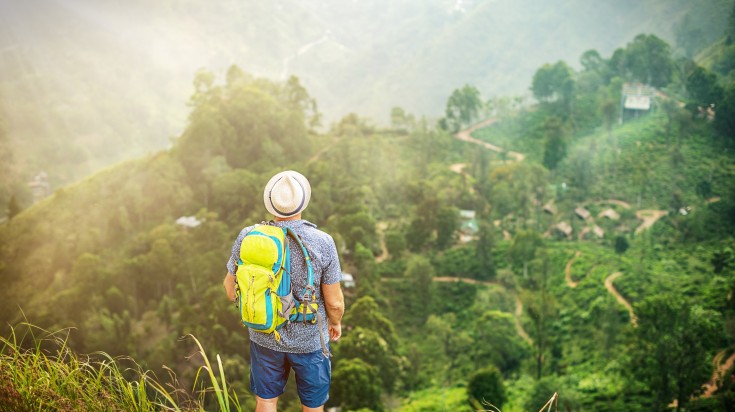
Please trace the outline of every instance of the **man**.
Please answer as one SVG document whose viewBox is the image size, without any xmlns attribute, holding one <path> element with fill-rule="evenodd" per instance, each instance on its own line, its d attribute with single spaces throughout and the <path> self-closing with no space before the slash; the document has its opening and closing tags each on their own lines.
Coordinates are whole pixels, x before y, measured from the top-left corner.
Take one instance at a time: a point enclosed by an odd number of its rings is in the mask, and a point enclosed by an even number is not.
<svg viewBox="0 0 735 412">
<path fill-rule="evenodd" d="M 251 390 L 256 396 L 256 412 L 276 412 L 278 398 L 284 391 L 291 367 L 295 372 L 297 388 L 302 405 L 302 411 L 321 411 L 328 398 L 331 376 L 331 363 L 322 350 L 322 336 L 328 336 L 334 342 L 341 337 L 341 319 L 344 312 L 344 300 L 340 285 L 341 269 L 335 245 L 331 236 L 317 229 L 315 225 L 302 219 L 302 212 L 308 205 L 311 194 L 310 184 L 304 176 L 294 171 L 284 171 L 273 176 L 265 187 L 264 194 L 265 208 L 274 216 L 275 226 L 290 227 L 303 241 L 311 258 L 314 272 L 314 283 L 320 316 L 327 321 L 320 331 L 319 323 L 296 322 L 287 324 L 279 330 L 280 340 L 273 335 L 249 330 L 251 359 Z M 292 291 L 303 290 L 307 282 L 307 271 L 303 253 L 292 241 L 290 249 Z M 227 297 L 235 302 L 235 278 L 242 240 L 254 225 L 242 230 L 234 243 L 231 256 L 227 263 L 228 272 L 224 281 Z"/>
</svg>

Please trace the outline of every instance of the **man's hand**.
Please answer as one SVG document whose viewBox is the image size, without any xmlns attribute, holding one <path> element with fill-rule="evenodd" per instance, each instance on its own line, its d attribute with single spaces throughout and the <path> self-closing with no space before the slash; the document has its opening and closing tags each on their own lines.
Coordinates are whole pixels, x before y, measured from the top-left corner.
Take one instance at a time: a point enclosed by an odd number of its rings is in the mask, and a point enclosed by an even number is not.
<svg viewBox="0 0 735 412">
<path fill-rule="evenodd" d="M 328 324 L 328 330 L 329 336 L 331 341 L 338 341 L 341 336 L 341 323 L 333 324 L 330 321 Z"/>
</svg>

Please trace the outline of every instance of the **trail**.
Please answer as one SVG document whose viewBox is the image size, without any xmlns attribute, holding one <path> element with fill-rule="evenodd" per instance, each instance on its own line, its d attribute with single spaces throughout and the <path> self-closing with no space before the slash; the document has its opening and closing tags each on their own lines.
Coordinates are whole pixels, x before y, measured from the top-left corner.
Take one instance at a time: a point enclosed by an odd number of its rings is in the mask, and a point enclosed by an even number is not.
<svg viewBox="0 0 735 412">
<path fill-rule="evenodd" d="M 434 277 L 433 280 L 439 282 L 445 282 L 449 283 L 456 282 L 463 282 L 472 284 L 491 285 L 499 285 L 499 283 L 490 281 L 482 281 L 470 278 L 450 277 L 445 276 L 441 277 Z"/>
<path fill-rule="evenodd" d="M 378 264 L 386 260 L 388 256 L 388 251 L 385 243 L 385 239 L 384 232 L 388 225 L 384 222 L 377 223 L 377 227 L 380 238 L 381 255 L 377 256 L 375 260 Z"/>
<path fill-rule="evenodd" d="M 478 129 L 489 126 L 498 121 L 498 118 L 491 118 L 474 125 L 467 129 L 461 131 L 456 134 L 455 137 L 460 140 L 476 144 L 484 147 L 490 150 L 500 153 L 507 153 L 511 157 L 515 158 L 516 161 L 523 161 L 525 157 L 523 154 L 512 151 L 507 151 L 500 147 L 487 142 L 482 141 L 471 136 L 471 133 Z"/>
<path fill-rule="evenodd" d="M 581 251 L 576 251 L 574 256 L 567 262 L 565 270 L 565 278 L 567 285 L 571 288 L 576 288 L 578 284 L 578 282 L 574 282 L 571 277 L 571 268 L 574 261 L 582 254 Z"/>
<path fill-rule="evenodd" d="M 631 323 L 634 327 L 637 326 L 637 318 L 634 313 L 631 305 L 617 290 L 614 286 L 613 283 L 616 279 L 622 275 L 622 272 L 615 272 L 607 277 L 604 282 L 606 289 L 615 297 L 617 301 L 625 307 L 629 313 Z"/>
<path fill-rule="evenodd" d="M 724 375 L 735 363 L 735 352 L 724 362 L 720 363 L 726 352 L 726 349 L 717 354 L 713 360 L 713 365 L 715 366 L 715 370 L 709 381 L 703 385 L 704 393 L 700 396 L 705 397 L 711 397 L 718 388 L 717 383 Z"/>
<path fill-rule="evenodd" d="M 515 296 L 515 302 L 514 321 L 516 330 L 518 335 L 531 346 L 533 346 L 533 341 L 523 327 L 520 321 L 520 317 L 522 316 L 523 308 L 522 302 L 518 296 Z M 491 285 L 499 285 L 499 283 L 490 281 L 482 281 L 468 278 L 450 277 L 443 276 L 445 277 L 434 277 L 433 280 L 439 282 L 464 282 L 472 284 Z"/>
<path fill-rule="evenodd" d="M 635 233 L 637 234 L 649 228 L 658 220 L 662 217 L 668 214 L 668 211 L 658 210 L 640 210 L 636 212 L 636 217 L 644 221 L 637 229 L 636 227 Z"/>
<path fill-rule="evenodd" d="M 702 385 L 703 392 L 698 398 L 709 398 L 713 396 L 718 387 L 717 382 L 723 378 L 725 373 L 735 364 L 735 352 L 724 362 L 721 361 L 728 349 L 725 349 L 716 354 L 712 362 L 715 369 L 711 377 L 708 382 Z M 670 408 L 676 408 L 679 402 L 675 399 L 669 405 Z M 691 399 L 697 399 L 696 397 Z"/>
</svg>

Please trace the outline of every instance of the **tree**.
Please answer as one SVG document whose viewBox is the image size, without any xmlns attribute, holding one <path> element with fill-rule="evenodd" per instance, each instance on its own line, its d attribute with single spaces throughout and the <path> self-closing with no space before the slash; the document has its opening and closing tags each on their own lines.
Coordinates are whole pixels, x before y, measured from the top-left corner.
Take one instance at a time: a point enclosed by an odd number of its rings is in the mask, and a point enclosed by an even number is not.
<svg viewBox="0 0 735 412">
<path fill-rule="evenodd" d="M 455 89 L 450 96 L 447 102 L 443 122 L 444 129 L 453 133 L 459 131 L 461 127 L 469 125 L 477 116 L 482 106 L 482 101 L 478 90 L 475 86 L 466 85 L 459 89 Z"/>
<path fill-rule="evenodd" d="M 557 315 L 557 302 L 549 292 L 548 288 L 549 274 L 549 256 L 544 252 L 534 261 L 531 270 L 532 276 L 528 280 L 529 288 L 535 290 L 522 293 L 522 299 L 527 313 L 533 324 L 532 334 L 536 360 L 536 378 L 541 379 L 546 364 L 550 357 L 547 352 L 553 347 L 553 322 Z"/>
<path fill-rule="evenodd" d="M 505 389 L 503 383 L 502 376 L 496 367 L 489 366 L 474 373 L 470 378 L 467 388 L 468 400 L 471 406 L 477 410 L 485 410 L 488 404 L 500 409 L 506 400 Z"/>
<path fill-rule="evenodd" d="M 580 62 L 583 67 L 586 71 L 598 71 L 604 67 L 604 60 L 596 50 L 593 49 L 585 51 L 580 58 Z"/>
<path fill-rule="evenodd" d="M 411 286 L 414 293 L 410 296 L 406 296 L 406 299 L 410 301 L 412 309 L 416 311 L 417 316 L 422 323 L 428 315 L 426 308 L 431 306 L 431 297 L 430 290 L 434 275 L 434 267 L 426 257 L 418 255 L 413 255 L 408 261 L 404 276 Z"/>
<path fill-rule="evenodd" d="M 500 369 L 500 371 L 507 374 L 521 366 L 521 362 L 528 353 L 527 347 L 520 338 L 516 330 L 513 316 L 509 313 L 496 310 L 484 312 L 475 323 L 471 335 L 474 343 L 472 358 L 475 364 L 482 365 L 492 365 Z"/>
<path fill-rule="evenodd" d="M 330 401 L 348 411 L 364 408 L 377 412 L 381 412 L 383 409 L 380 398 L 381 392 L 381 381 L 376 367 L 369 364 L 358 358 L 352 358 L 340 362 L 333 372 L 332 381 L 332 398 Z"/>
<path fill-rule="evenodd" d="M 17 199 L 14 195 L 10 198 L 7 209 L 7 214 L 8 220 L 12 220 L 21 210 L 20 206 L 18 203 Z"/>
<path fill-rule="evenodd" d="M 639 34 L 632 42 L 627 45 L 624 54 L 624 62 L 623 66 L 633 79 L 659 88 L 665 86 L 671 82 L 674 66 L 671 59 L 670 46 L 664 41 L 654 35 Z"/>
<path fill-rule="evenodd" d="M 403 231 L 399 230 L 390 230 L 385 232 L 385 244 L 389 254 L 393 258 L 399 258 L 403 254 L 407 247 L 406 239 Z"/>
<path fill-rule="evenodd" d="M 537 70 L 533 76 L 531 89 L 536 99 L 543 102 L 561 100 L 568 110 L 573 97 L 574 89 L 574 81 L 572 77 L 573 71 L 564 61 L 559 61 L 553 65 L 547 63 Z"/>
<path fill-rule="evenodd" d="M 381 381 L 383 390 L 389 393 L 393 392 L 396 383 L 399 376 L 399 358 L 395 353 L 396 347 L 388 344 L 387 339 L 381 336 L 380 332 L 364 328 L 358 326 L 347 332 L 336 347 L 338 353 L 337 357 L 339 364 L 346 359 L 351 359 L 358 358 L 376 367 Z"/>
<path fill-rule="evenodd" d="M 663 294 L 647 298 L 635 308 L 638 318 L 638 326 L 633 331 L 627 370 L 632 378 L 645 385 L 653 395 L 651 402 L 654 411 L 663 410 L 674 399 L 678 400 L 677 411 L 686 406 L 692 396 L 696 394 L 711 373 L 711 364 L 708 358 L 709 351 L 717 345 L 720 337 L 720 314 L 687 301 L 683 295 L 672 296 Z"/>
<path fill-rule="evenodd" d="M 538 249 L 544 246 L 543 240 L 537 232 L 531 230 L 527 231 L 519 231 L 514 237 L 508 252 L 511 261 L 516 268 L 522 267 L 524 278 L 528 278 L 528 264 L 535 258 L 537 250 Z"/>
<path fill-rule="evenodd" d="M 629 247 L 629 243 L 625 236 L 622 235 L 618 235 L 617 237 L 616 235 L 614 247 L 615 251 L 618 255 L 622 255 Z"/>
<path fill-rule="evenodd" d="M 723 88 L 717 84 L 717 76 L 713 73 L 697 65 L 687 76 L 685 85 L 690 98 L 699 106 L 707 107 L 714 104 L 716 108 L 723 97 Z"/>
<path fill-rule="evenodd" d="M 436 245 L 437 249 L 442 250 L 449 246 L 450 246 L 455 231 L 459 225 L 458 216 L 459 212 L 456 208 L 444 206 L 440 208 L 437 214 L 437 234 Z"/>
<path fill-rule="evenodd" d="M 397 346 L 397 338 L 393 323 L 380 312 L 378 305 L 374 298 L 369 296 L 363 296 L 351 305 L 344 318 L 343 323 L 351 327 L 359 327 L 376 332 L 392 347 Z"/>
<path fill-rule="evenodd" d="M 562 159 L 566 156 L 566 143 L 564 138 L 563 126 L 560 119 L 553 117 L 547 119 L 544 125 L 546 140 L 544 148 L 544 153 L 543 164 L 550 170 L 554 170 Z"/>
<path fill-rule="evenodd" d="M 729 141 L 735 141 L 735 84 L 728 85 L 723 94 L 723 98 L 719 106 L 716 107 L 716 115 L 714 123 L 715 127 L 724 138 Z"/>
<path fill-rule="evenodd" d="M 494 228 L 490 222 L 483 219 L 478 222 L 478 239 L 476 243 L 476 256 L 479 262 L 480 275 L 477 277 L 482 280 L 489 280 L 495 278 L 495 265 L 492 253 L 495 243 L 494 234 L 493 232 Z"/>
</svg>

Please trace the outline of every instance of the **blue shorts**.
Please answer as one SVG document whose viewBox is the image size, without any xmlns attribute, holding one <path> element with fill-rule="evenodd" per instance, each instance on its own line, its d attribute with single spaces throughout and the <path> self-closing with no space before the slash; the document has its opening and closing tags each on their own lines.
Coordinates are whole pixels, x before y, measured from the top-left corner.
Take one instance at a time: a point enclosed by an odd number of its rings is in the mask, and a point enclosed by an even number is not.
<svg viewBox="0 0 735 412">
<path fill-rule="evenodd" d="M 274 351 L 251 342 L 250 347 L 251 360 L 250 373 L 250 390 L 257 396 L 264 399 L 276 398 L 284 393 L 291 368 L 295 371 L 297 389 L 302 405 L 312 408 L 316 408 L 325 404 L 328 399 L 331 379 L 331 361 L 324 356 L 321 350 L 310 353 L 287 353 Z"/>
</svg>

